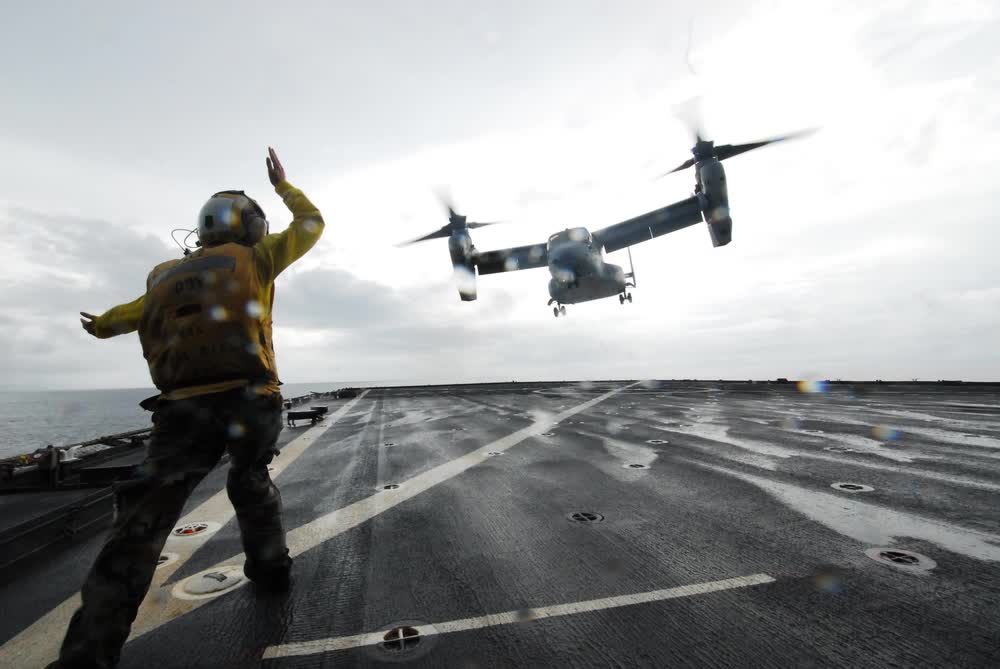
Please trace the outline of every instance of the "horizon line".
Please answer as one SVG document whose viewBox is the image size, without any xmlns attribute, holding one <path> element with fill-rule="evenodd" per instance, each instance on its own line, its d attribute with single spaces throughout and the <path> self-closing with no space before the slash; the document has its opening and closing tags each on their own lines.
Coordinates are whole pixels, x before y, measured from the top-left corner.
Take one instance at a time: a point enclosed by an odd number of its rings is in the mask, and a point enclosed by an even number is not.
<svg viewBox="0 0 1000 669">
<path fill-rule="evenodd" d="M 425 387 L 467 385 L 492 385 L 518 383 L 532 384 L 539 383 L 584 383 L 591 382 L 646 381 L 662 383 L 754 383 L 795 384 L 803 382 L 833 384 L 953 384 L 986 385 L 1000 384 L 1000 380 L 975 381 L 966 379 L 922 379 L 918 378 L 900 379 L 799 379 L 780 377 L 761 379 L 749 378 L 719 378 L 649 378 L 645 379 L 623 378 L 557 379 L 534 379 L 438 381 L 429 382 L 393 380 L 363 381 L 298 381 L 282 382 L 283 386 L 321 385 L 342 384 L 341 387 L 385 388 L 398 387 Z M 0 392 L 79 392 L 140 390 L 156 393 L 158 389 L 148 386 L 71 388 L 32 387 L 28 386 L 0 387 Z"/>
</svg>

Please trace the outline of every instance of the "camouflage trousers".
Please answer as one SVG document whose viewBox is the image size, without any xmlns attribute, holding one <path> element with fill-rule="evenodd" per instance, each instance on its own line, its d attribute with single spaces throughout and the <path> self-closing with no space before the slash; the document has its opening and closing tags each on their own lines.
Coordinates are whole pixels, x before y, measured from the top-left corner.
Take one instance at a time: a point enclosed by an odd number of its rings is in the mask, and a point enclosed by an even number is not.
<svg viewBox="0 0 1000 669">
<path fill-rule="evenodd" d="M 226 489 L 235 510 L 248 565 L 283 566 L 290 564 L 281 517 L 282 507 L 280 494 L 268 475 L 267 466 L 277 452 L 275 445 L 282 427 L 280 395 L 250 397 L 243 389 L 182 400 L 158 402 L 152 418 L 154 425 L 147 455 L 136 477 L 115 485 L 115 518 L 112 529 L 81 589 L 82 605 L 72 616 L 56 667 L 115 667 L 140 605 L 149 588 L 162 549 L 192 491 L 228 451 L 231 459 Z"/>
</svg>

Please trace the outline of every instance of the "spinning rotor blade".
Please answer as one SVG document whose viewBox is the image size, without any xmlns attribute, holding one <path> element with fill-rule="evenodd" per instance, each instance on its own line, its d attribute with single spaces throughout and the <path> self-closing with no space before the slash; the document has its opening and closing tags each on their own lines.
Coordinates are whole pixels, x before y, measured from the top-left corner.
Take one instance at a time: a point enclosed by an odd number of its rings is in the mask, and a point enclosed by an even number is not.
<svg viewBox="0 0 1000 669">
<path fill-rule="evenodd" d="M 493 225 L 505 221 L 479 222 L 468 222 L 466 217 L 456 211 L 447 190 L 442 187 L 435 190 L 436 196 L 448 213 L 448 224 L 429 234 L 397 245 L 401 247 L 432 239 L 450 237 L 460 231 Z"/>
<path fill-rule="evenodd" d="M 672 114 L 688 131 L 691 136 L 697 141 L 702 141 L 704 136 L 702 124 L 704 114 L 702 109 L 703 103 L 702 95 L 698 94 L 692 97 L 674 105 L 672 109 Z"/>
<path fill-rule="evenodd" d="M 815 132 L 815 128 L 794 133 L 771 138 L 755 142 L 735 145 L 725 144 L 716 147 L 716 156 L 721 160 L 729 158 L 770 144 L 806 136 Z"/>
<path fill-rule="evenodd" d="M 681 171 L 693 166 L 695 162 L 694 158 L 689 159 L 677 167 L 656 177 L 657 179 L 662 178 L 668 175 L 676 172 Z"/>
<path fill-rule="evenodd" d="M 448 213 L 449 221 L 453 221 L 455 219 L 460 217 L 460 214 L 455 210 L 453 201 L 448 190 L 440 186 L 435 192 L 436 197 Z"/>
<path fill-rule="evenodd" d="M 674 115 L 687 129 L 697 145 L 705 142 L 702 125 L 702 96 L 699 94 L 675 106 Z M 693 157 L 671 170 L 658 175 L 655 179 L 659 179 L 675 172 L 681 171 L 693 166 L 696 161 Z M 693 20 L 690 28 L 693 32 Z"/>
<path fill-rule="evenodd" d="M 698 155 L 707 160 L 710 151 L 718 160 L 724 160 L 749 151 L 775 143 L 799 138 L 813 134 L 817 130 L 813 128 L 785 135 L 749 143 L 733 145 L 727 144 L 712 147 L 712 143 L 702 138 L 699 131 L 695 130 L 697 141 L 696 146 L 692 151 L 697 156 L 687 160 L 675 168 L 656 177 L 658 179 L 673 173 L 692 167 L 699 160 Z"/>
<path fill-rule="evenodd" d="M 399 247 L 411 245 L 420 242 L 437 238 L 450 237 L 452 229 L 450 225 L 443 227 L 436 231 L 427 235 L 405 242 L 397 244 Z"/>
</svg>

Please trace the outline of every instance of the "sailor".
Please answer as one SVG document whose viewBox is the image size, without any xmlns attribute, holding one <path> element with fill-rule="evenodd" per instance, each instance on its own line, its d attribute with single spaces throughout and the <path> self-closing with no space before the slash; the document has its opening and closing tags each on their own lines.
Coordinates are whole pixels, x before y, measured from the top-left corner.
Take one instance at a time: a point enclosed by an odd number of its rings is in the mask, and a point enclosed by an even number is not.
<svg viewBox="0 0 1000 669">
<path fill-rule="evenodd" d="M 82 588 L 82 605 L 73 615 L 57 661 L 49 667 L 114 667 L 151 582 L 161 550 L 192 491 L 228 450 L 231 461 L 226 488 L 236 513 L 246 560 L 243 573 L 264 591 L 287 590 L 291 564 L 282 519 L 281 496 L 267 473 L 281 428 L 282 404 L 272 338 L 272 313 L 275 277 L 316 244 L 325 226 L 319 210 L 285 179 L 285 171 L 274 150 L 269 148 L 268 178 L 294 216 L 285 232 L 271 234 L 263 209 L 242 191 L 219 191 L 209 199 L 198 214 L 198 251 L 156 266 L 148 276 L 144 295 L 131 303 L 116 306 L 99 317 L 81 311 L 83 329 L 101 339 L 136 331 L 158 395 L 142 403 L 152 411 L 153 428 L 146 458 L 136 477 L 116 484 L 114 525 Z"/>
</svg>

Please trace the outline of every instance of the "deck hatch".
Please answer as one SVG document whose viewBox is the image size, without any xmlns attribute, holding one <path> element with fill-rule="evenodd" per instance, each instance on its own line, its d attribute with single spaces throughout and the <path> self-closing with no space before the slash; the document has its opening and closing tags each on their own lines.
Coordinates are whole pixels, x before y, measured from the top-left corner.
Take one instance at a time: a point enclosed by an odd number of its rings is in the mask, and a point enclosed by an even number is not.
<svg viewBox="0 0 1000 669">
<path fill-rule="evenodd" d="M 892 547 L 878 547 L 865 550 L 866 555 L 876 561 L 910 572 L 928 572 L 936 567 L 937 563 L 929 557 L 914 552 Z"/>
<path fill-rule="evenodd" d="M 173 530 L 173 535 L 185 537 L 192 536 L 203 533 L 209 529 L 209 524 L 204 522 L 196 522 L 183 525 L 178 527 Z"/>
<path fill-rule="evenodd" d="M 385 633 L 381 647 L 384 650 L 395 653 L 405 652 L 413 649 L 420 644 L 421 638 L 418 630 L 413 627 L 407 626 L 394 628 Z"/>
<path fill-rule="evenodd" d="M 863 484 L 844 482 L 831 483 L 831 487 L 837 490 L 853 493 L 862 492 L 872 492 L 875 488 Z"/>
</svg>

